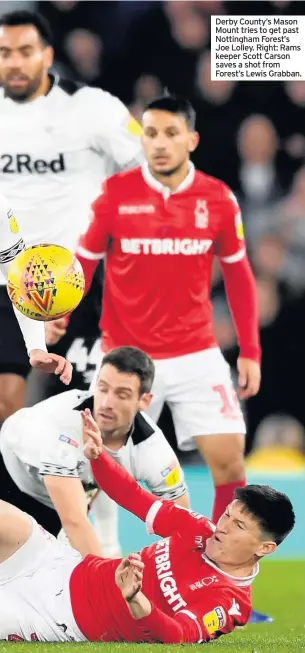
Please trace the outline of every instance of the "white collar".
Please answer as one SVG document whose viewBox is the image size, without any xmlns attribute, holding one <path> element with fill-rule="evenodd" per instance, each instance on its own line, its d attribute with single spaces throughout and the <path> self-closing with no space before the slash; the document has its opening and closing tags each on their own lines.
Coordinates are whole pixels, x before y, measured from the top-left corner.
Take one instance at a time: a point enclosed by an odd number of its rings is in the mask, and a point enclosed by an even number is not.
<svg viewBox="0 0 305 653">
<path fill-rule="evenodd" d="M 189 162 L 188 174 L 176 190 L 172 192 L 170 190 L 168 187 L 162 185 L 159 181 L 154 178 L 149 169 L 148 163 L 145 161 L 141 168 L 143 177 L 145 181 L 150 187 L 159 192 L 162 193 L 165 198 L 168 198 L 171 194 L 175 194 L 183 191 L 187 189 L 193 183 L 195 175 L 195 168 L 193 163 Z"/>
<path fill-rule="evenodd" d="M 203 553 L 202 556 L 206 563 L 210 566 L 229 579 L 237 586 L 250 586 L 255 578 L 259 572 L 259 565 L 258 563 L 254 566 L 252 574 L 246 577 L 238 577 L 231 575 L 227 573 L 222 570 L 216 565 Z"/>
</svg>

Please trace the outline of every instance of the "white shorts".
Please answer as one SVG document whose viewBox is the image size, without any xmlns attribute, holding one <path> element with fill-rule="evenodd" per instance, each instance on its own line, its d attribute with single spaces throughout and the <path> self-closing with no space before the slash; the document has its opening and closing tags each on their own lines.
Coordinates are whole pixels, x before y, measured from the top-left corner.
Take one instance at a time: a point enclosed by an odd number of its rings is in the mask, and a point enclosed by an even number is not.
<svg viewBox="0 0 305 653">
<path fill-rule="evenodd" d="M 233 385 L 229 366 L 218 348 L 206 350 L 170 359 L 154 360 L 156 375 L 152 390 L 153 394 L 153 400 L 147 412 L 157 422 L 165 402 L 169 405 L 172 414 L 179 450 L 188 451 L 196 448 L 192 437 L 203 435 L 230 434 L 236 433 L 245 434 L 246 430 L 244 419 Z"/>
<path fill-rule="evenodd" d="M 179 449 L 183 451 L 189 451 L 196 448 L 193 440 L 194 436 L 221 434 L 246 434 L 246 428 L 242 412 L 234 389 L 229 366 L 226 362 L 219 348 L 213 348 L 207 350 L 169 359 L 154 360 L 156 374 L 152 390 L 153 396 L 152 402 L 147 411 L 150 417 L 157 423 L 165 402 L 169 405 L 172 415 Z M 91 388 L 94 392 L 98 374 L 92 381 Z"/>
<path fill-rule="evenodd" d="M 81 560 L 80 554 L 69 547 L 57 542 L 57 540 L 40 528 L 33 519 L 33 531 L 28 541 L 22 546 L 9 558 L 0 564 L 0 640 L 53 641 L 59 642 L 78 641 L 87 641 L 80 631 L 75 621 L 71 605 L 69 586 L 69 582 L 72 571 Z"/>
</svg>

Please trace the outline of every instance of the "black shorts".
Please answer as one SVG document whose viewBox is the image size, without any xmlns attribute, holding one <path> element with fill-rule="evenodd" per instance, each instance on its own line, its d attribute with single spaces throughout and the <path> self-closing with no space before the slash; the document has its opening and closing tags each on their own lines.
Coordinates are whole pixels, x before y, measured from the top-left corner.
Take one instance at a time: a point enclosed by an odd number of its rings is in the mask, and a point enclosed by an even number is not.
<svg viewBox="0 0 305 653">
<path fill-rule="evenodd" d="M 73 373 L 72 380 L 69 386 L 64 386 L 56 375 L 45 375 L 42 380 L 44 387 L 44 399 L 67 390 L 75 389 L 88 390 L 96 367 L 100 360 L 100 333 L 99 324 L 101 311 L 102 289 L 103 280 L 101 267 L 99 267 L 94 277 L 89 291 L 80 304 L 71 315 L 66 334 L 54 347 L 48 347 L 49 351 L 66 357 L 73 365 Z"/>
<path fill-rule="evenodd" d="M 4 463 L 2 455 L 0 453 L 0 499 L 9 503 L 32 516 L 42 527 L 55 536 L 57 536 L 62 527 L 59 516 L 55 510 L 41 503 L 35 499 L 21 491 L 15 483 L 8 472 Z"/>
<path fill-rule="evenodd" d="M 23 337 L 5 285 L 0 286 L 0 374 L 14 374 L 26 378 L 30 369 L 29 359 Z"/>
</svg>

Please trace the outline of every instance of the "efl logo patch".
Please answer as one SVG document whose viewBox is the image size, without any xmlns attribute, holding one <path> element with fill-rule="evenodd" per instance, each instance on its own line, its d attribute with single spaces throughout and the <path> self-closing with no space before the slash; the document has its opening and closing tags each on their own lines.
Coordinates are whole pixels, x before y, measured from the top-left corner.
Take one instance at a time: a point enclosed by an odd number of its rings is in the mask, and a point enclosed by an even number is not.
<svg viewBox="0 0 305 653">
<path fill-rule="evenodd" d="M 77 441 L 74 440 L 63 434 L 62 433 L 59 437 L 59 440 L 71 445 L 72 446 L 73 446 L 76 448 L 78 448 L 79 445 L 78 445 Z"/>
<path fill-rule="evenodd" d="M 224 610 L 221 606 L 217 606 L 214 610 L 205 614 L 202 619 L 204 625 L 209 634 L 213 634 L 218 631 L 225 627 L 226 621 L 226 615 Z"/>
<path fill-rule="evenodd" d="M 161 472 L 162 475 L 165 480 L 165 482 L 168 487 L 172 487 L 180 482 L 181 477 L 180 468 L 178 463 L 179 462 L 175 460 L 170 463 L 170 465 Z"/>
</svg>

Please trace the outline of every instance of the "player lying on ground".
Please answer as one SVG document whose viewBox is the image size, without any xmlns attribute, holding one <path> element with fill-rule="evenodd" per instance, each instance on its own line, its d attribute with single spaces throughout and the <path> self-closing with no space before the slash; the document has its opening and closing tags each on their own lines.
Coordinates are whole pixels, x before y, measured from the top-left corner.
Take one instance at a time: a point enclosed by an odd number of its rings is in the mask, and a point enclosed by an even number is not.
<svg viewBox="0 0 305 653">
<path fill-rule="evenodd" d="M 70 383 L 72 375 L 72 367 L 71 363 L 61 356 L 48 353 L 45 342 L 45 327 L 44 323 L 37 322 L 28 318 L 13 307 L 17 319 L 22 333 L 29 356 L 31 365 L 43 371 L 59 375 L 62 382 L 67 385 Z M 16 219 L 7 201 L 4 196 L 0 193 L 0 271 L 7 281 L 9 264 L 25 247 Z"/>
<path fill-rule="evenodd" d="M 215 527 L 209 520 L 167 501 L 160 501 L 141 488 L 126 470 L 101 449 L 101 437 L 96 434 L 90 413 L 85 412 L 83 417 L 89 439 L 85 447 L 86 456 L 99 457 L 92 461 L 93 470 L 101 486 L 122 505 L 147 523 L 149 530 L 166 538 L 145 548 L 132 561 L 109 560 L 90 555 L 81 561 L 79 554 L 56 540 L 26 514 L 4 502 L 0 502 L 0 639 L 54 641 L 133 641 L 176 643 L 208 642 L 246 623 L 251 611 L 251 584 L 259 570 L 258 562 L 265 555 L 273 552 L 293 528 L 294 522 L 293 508 L 288 497 L 267 486 L 249 486 L 236 490 L 234 499 Z M 129 563 L 133 567 L 126 573 Z"/>
<path fill-rule="evenodd" d="M 62 527 L 74 548 L 84 556 L 90 553 L 107 557 L 121 557 L 117 545 L 117 529 L 116 510 L 112 519 L 111 500 L 102 491 L 93 498 L 95 509 L 94 529 L 88 517 L 85 490 L 96 488 L 88 461 L 83 454 L 83 425 L 80 411 L 90 407 L 95 417 L 95 425 L 108 452 L 138 480 L 146 483 L 153 494 L 188 507 L 188 497 L 183 472 L 175 455 L 160 429 L 143 413 L 151 399 L 151 389 L 154 378 L 154 364 L 147 354 L 135 348 L 123 347 L 111 351 L 103 360 L 94 396 L 89 393 L 72 390 L 53 397 L 30 408 L 21 409 L 5 421 L 1 431 L 0 448 L 3 460 L 0 459 L 0 497 L 30 514 L 53 535 L 57 535 Z"/>
</svg>

